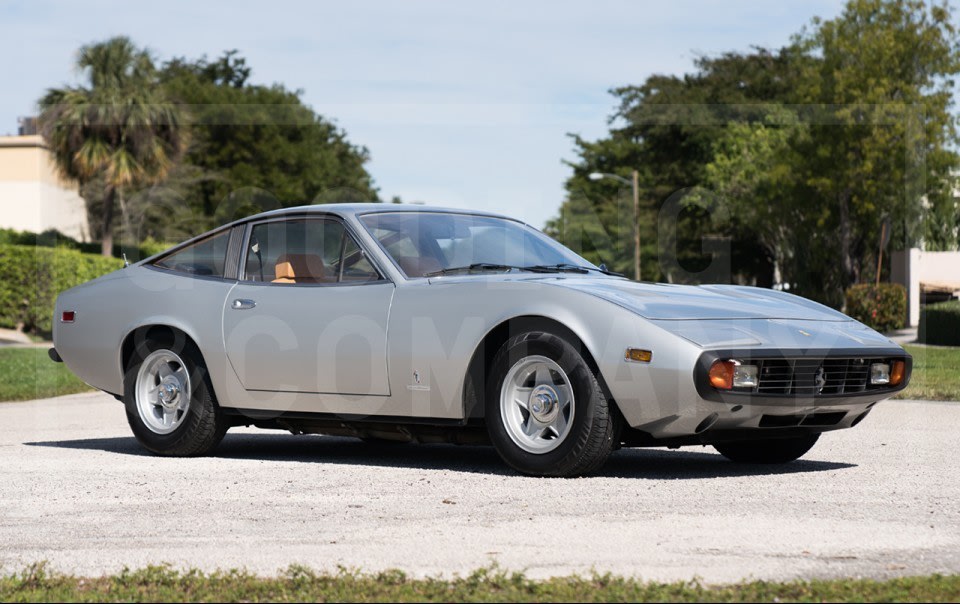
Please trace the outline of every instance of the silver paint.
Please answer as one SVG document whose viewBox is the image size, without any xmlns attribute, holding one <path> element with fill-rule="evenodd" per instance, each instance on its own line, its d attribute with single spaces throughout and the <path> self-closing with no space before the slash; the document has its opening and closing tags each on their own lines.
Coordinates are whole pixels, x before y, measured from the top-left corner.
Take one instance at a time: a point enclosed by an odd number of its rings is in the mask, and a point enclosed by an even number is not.
<svg viewBox="0 0 960 604">
<path fill-rule="evenodd" d="M 358 216 L 372 211 L 436 212 L 444 209 L 390 204 L 336 204 L 285 209 L 266 214 L 272 217 L 309 213 L 337 215 L 346 223 L 386 280 L 371 284 L 291 287 L 189 276 L 151 267 L 148 259 L 62 293 L 56 302 L 56 317 L 65 309 L 79 312 L 75 324 L 54 323 L 54 345 L 70 369 L 90 385 L 111 393 L 123 393 L 122 341 L 139 326 L 166 325 L 182 331 L 199 346 L 220 405 L 241 409 L 336 413 L 357 415 L 465 419 L 464 386 L 468 364 L 484 337 L 502 323 L 521 317 L 536 317 L 562 324 L 580 339 L 629 425 L 659 437 L 690 435 L 703 418 L 718 412 L 717 428 L 754 428 L 763 412 L 784 412 L 784 408 L 755 405 L 735 412 L 700 397 L 691 378 L 694 365 L 703 350 L 775 346 L 801 353 L 812 348 L 896 348 L 890 340 L 830 308 L 780 291 L 725 285 L 693 286 L 641 283 L 604 275 L 505 273 L 406 279 L 358 221 Z M 651 363 L 624 363 L 623 350 L 638 347 L 654 351 Z M 854 414 L 884 395 L 841 407 Z"/>
</svg>

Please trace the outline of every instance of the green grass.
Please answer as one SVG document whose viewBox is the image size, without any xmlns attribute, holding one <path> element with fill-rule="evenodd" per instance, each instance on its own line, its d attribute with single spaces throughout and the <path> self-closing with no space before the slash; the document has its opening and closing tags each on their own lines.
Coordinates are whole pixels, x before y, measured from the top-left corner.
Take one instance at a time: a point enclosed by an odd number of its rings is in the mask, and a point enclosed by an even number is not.
<svg viewBox="0 0 960 604">
<path fill-rule="evenodd" d="M 504 572 L 495 568 L 481 569 L 465 577 L 414 579 L 397 570 L 371 574 L 342 570 L 336 574 L 320 574 L 303 567 L 293 566 L 277 577 L 259 578 L 242 571 L 230 571 L 207 574 L 195 570 L 179 572 L 162 565 L 98 578 L 83 578 L 49 573 L 41 563 L 20 573 L 0 578 L 0 602 L 62 601 L 169 601 L 174 602 L 197 601 L 277 601 L 454 602 L 635 601 L 695 602 L 750 602 L 755 601 L 810 602 L 915 601 L 950 602 L 960 600 L 960 575 L 900 578 L 884 581 L 857 579 L 794 581 L 785 583 L 758 581 L 719 586 L 705 586 L 698 582 L 652 583 L 609 575 L 575 576 L 533 581 L 522 574 Z"/>
<path fill-rule="evenodd" d="M 903 346 L 913 358 L 913 367 L 911 381 L 907 388 L 895 397 L 914 399 L 960 401 L 960 347 L 907 346 Z"/>
<path fill-rule="evenodd" d="M 49 359 L 46 348 L 0 348 L 0 402 L 27 400 L 57 396 L 90 390 L 90 388 L 70 372 L 63 363 L 55 363 Z"/>
</svg>

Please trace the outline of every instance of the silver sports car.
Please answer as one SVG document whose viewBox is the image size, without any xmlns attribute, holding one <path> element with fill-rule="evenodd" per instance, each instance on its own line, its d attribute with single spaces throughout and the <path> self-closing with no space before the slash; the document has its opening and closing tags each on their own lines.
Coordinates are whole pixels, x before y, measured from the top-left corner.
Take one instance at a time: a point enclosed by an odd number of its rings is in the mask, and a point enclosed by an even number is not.
<svg viewBox="0 0 960 604">
<path fill-rule="evenodd" d="M 903 389 L 910 379 L 911 357 L 887 338 L 842 314 L 809 300 L 778 291 L 730 285 L 685 286 L 634 282 L 593 265 L 523 222 L 488 213 L 402 205 L 355 204 L 298 207 L 260 214 L 211 231 L 153 257 L 62 293 L 56 302 L 53 359 L 62 361 L 87 383 L 122 400 L 133 433 L 144 447 L 160 455 L 186 456 L 210 453 L 231 426 L 247 425 L 305 433 L 353 436 L 372 441 L 490 443 L 515 470 L 532 475 L 571 476 L 594 472 L 617 447 L 711 445 L 732 461 L 784 463 L 806 454 L 823 432 L 857 425 L 877 402 Z"/>
</svg>

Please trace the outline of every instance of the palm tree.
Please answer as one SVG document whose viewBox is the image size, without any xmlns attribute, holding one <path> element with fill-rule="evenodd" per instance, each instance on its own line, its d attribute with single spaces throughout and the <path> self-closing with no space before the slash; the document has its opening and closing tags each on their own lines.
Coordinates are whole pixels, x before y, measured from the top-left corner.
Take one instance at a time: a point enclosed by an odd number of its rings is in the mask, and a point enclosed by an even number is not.
<svg viewBox="0 0 960 604">
<path fill-rule="evenodd" d="M 82 186 L 96 179 L 103 179 L 104 193 L 101 216 L 102 252 L 104 256 L 112 256 L 114 208 L 118 201 L 123 208 L 123 189 L 154 184 L 163 180 L 182 154 L 185 146 L 179 109 L 167 100 L 156 78 L 156 71 L 148 51 L 137 48 L 127 37 L 116 37 L 106 41 L 85 46 L 80 49 L 76 67 L 87 75 L 88 86 L 50 89 L 40 101 L 40 129 L 59 172 L 65 177 L 76 181 Z"/>
</svg>

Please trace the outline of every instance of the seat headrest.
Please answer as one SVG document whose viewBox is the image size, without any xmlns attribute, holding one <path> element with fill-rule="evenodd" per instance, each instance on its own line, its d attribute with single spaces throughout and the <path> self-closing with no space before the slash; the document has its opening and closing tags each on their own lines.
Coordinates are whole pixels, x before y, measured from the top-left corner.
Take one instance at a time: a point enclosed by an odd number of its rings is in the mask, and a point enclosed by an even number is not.
<svg viewBox="0 0 960 604">
<path fill-rule="evenodd" d="M 321 257 L 316 254 L 298 254 L 289 253 L 279 256 L 275 265 L 275 281 L 288 282 L 292 281 L 297 283 L 322 281 L 326 277 L 324 264 Z"/>
</svg>

